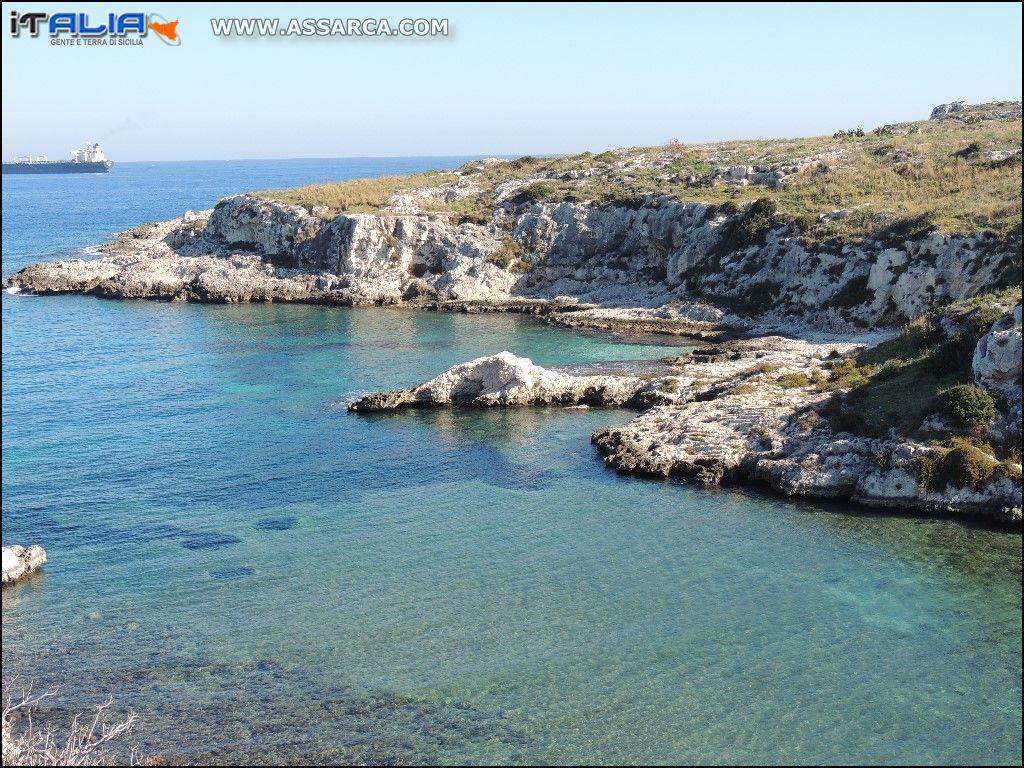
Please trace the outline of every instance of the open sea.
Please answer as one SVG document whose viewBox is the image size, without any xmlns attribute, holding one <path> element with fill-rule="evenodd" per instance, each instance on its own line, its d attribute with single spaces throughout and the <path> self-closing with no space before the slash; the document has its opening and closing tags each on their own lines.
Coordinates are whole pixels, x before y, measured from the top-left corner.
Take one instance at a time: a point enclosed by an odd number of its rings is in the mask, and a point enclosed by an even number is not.
<svg viewBox="0 0 1024 768">
<path fill-rule="evenodd" d="M 1021 764 L 1021 535 L 979 523 L 884 514 L 841 505 L 788 500 L 753 490 L 705 489 L 614 474 L 588 441 L 594 428 L 631 418 L 618 410 L 438 411 L 355 417 L 343 405 L 357 394 L 419 383 L 458 362 L 508 349 L 546 366 L 656 360 L 681 348 L 553 328 L 523 317 L 442 315 L 404 310 L 271 305 L 212 306 L 2 295 L 2 542 L 45 545 L 51 562 L 28 582 L 3 590 L 3 676 L 63 685 L 59 703 L 45 715 L 62 718 L 113 695 L 116 707 L 141 714 L 132 738 L 149 755 L 196 763 L 998 763 Z M 3 274 L 37 260 L 81 255 L 119 229 L 208 207 L 224 194 L 321 181 L 455 166 L 467 157 L 117 164 L 109 175 L 3 177 Z"/>
</svg>

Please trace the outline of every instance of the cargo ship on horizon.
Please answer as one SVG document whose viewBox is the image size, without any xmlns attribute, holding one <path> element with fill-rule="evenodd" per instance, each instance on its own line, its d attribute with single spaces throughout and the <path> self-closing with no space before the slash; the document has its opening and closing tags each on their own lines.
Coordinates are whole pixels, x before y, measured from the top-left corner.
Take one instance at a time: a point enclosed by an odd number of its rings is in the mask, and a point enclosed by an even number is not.
<svg viewBox="0 0 1024 768">
<path fill-rule="evenodd" d="M 55 174 L 78 173 L 107 173 L 114 163 L 107 158 L 98 143 L 86 143 L 83 147 L 74 151 L 69 161 L 59 161 L 49 160 L 44 156 L 33 157 L 29 156 L 18 158 L 11 162 L 3 162 L 2 167 L 3 174 Z"/>
</svg>

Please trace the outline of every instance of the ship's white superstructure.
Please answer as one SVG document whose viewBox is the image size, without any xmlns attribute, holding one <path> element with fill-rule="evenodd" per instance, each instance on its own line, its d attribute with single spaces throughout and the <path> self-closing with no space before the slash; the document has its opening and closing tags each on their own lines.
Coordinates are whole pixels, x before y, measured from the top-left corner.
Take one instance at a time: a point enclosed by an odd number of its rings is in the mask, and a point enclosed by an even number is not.
<svg viewBox="0 0 1024 768">
<path fill-rule="evenodd" d="M 75 150 L 72 154 L 71 161 L 79 163 L 94 162 L 100 163 L 108 161 L 107 158 L 97 142 L 91 144 L 87 142 L 82 148 Z"/>
</svg>

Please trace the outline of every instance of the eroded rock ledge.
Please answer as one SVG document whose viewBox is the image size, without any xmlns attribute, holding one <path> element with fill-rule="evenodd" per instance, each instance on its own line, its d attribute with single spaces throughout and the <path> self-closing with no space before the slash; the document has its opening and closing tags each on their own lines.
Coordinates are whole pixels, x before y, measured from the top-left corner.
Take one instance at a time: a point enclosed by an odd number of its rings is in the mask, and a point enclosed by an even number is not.
<svg viewBox="0 0 1024 768">
<path fill-rule="evenodd" d="M 925 476 L 924 467 L 940 462 L 949 451 L 894 434 L 883 440 L 834 432 L 818 410 L 832 396 L 809 384 L 831 362 L 857 349 L 852 343 L 812 343 L 776 337 L 734 342 L 666 361 L 666 372 L 656 377 L 573 376 L 543 368 L 507 352 L 458 365 L 418 387 L 366 396 L 350 405 L 352 412 L 381 411 L 420 407 L 556 405 L 625 406 L 644 411 L 628 424 L 599 429 L 591 437 L 610 467 L 620 471 L 659 477 L 677 477 L 704 485 L 750 481 L 763 482 L 785 495 L 848 500 L 868 506 L 987 517 L 1019 527 L 1021 520 L 1020 465 L 1016 464 L 1015 477 L 1007 470 L 996 468 L 983 483 L 962 487 L 949 482 L 940 488 Z"/>
<path fill-rule="evenodd" d="M 680 383 L 678 377 L 668 376 L 647 379 L 621 376 L 573 376 L 534 365 L 529 359 L 518 357 L 506 351 L 455 366 L 439 376 L 414 388 L 373 394 L 349 404 L 349 411 L 366 412 L 437 406 L 489 407 L 511 407 L 535 405 L 588 406 L 618 406 L 644 409 L 660 404 L 674 403 L 679 399 Z"/>
</svg>

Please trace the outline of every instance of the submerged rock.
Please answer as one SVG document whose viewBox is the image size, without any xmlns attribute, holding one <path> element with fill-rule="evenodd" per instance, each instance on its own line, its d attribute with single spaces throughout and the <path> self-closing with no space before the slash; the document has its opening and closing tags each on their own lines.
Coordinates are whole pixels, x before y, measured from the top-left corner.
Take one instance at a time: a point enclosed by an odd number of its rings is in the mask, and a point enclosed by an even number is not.
<svg viewBox="0 0 1024 768">
<path fill-rule="evenodd" d="M 43 566 L 47 561 L 46 551 L 39 545 L 33 545 L 26 548 L 15 544 L 15 546 L 2 548 L 2 580 L 4 584 L 11 583 L 27 577 Z"/>
</svg>

